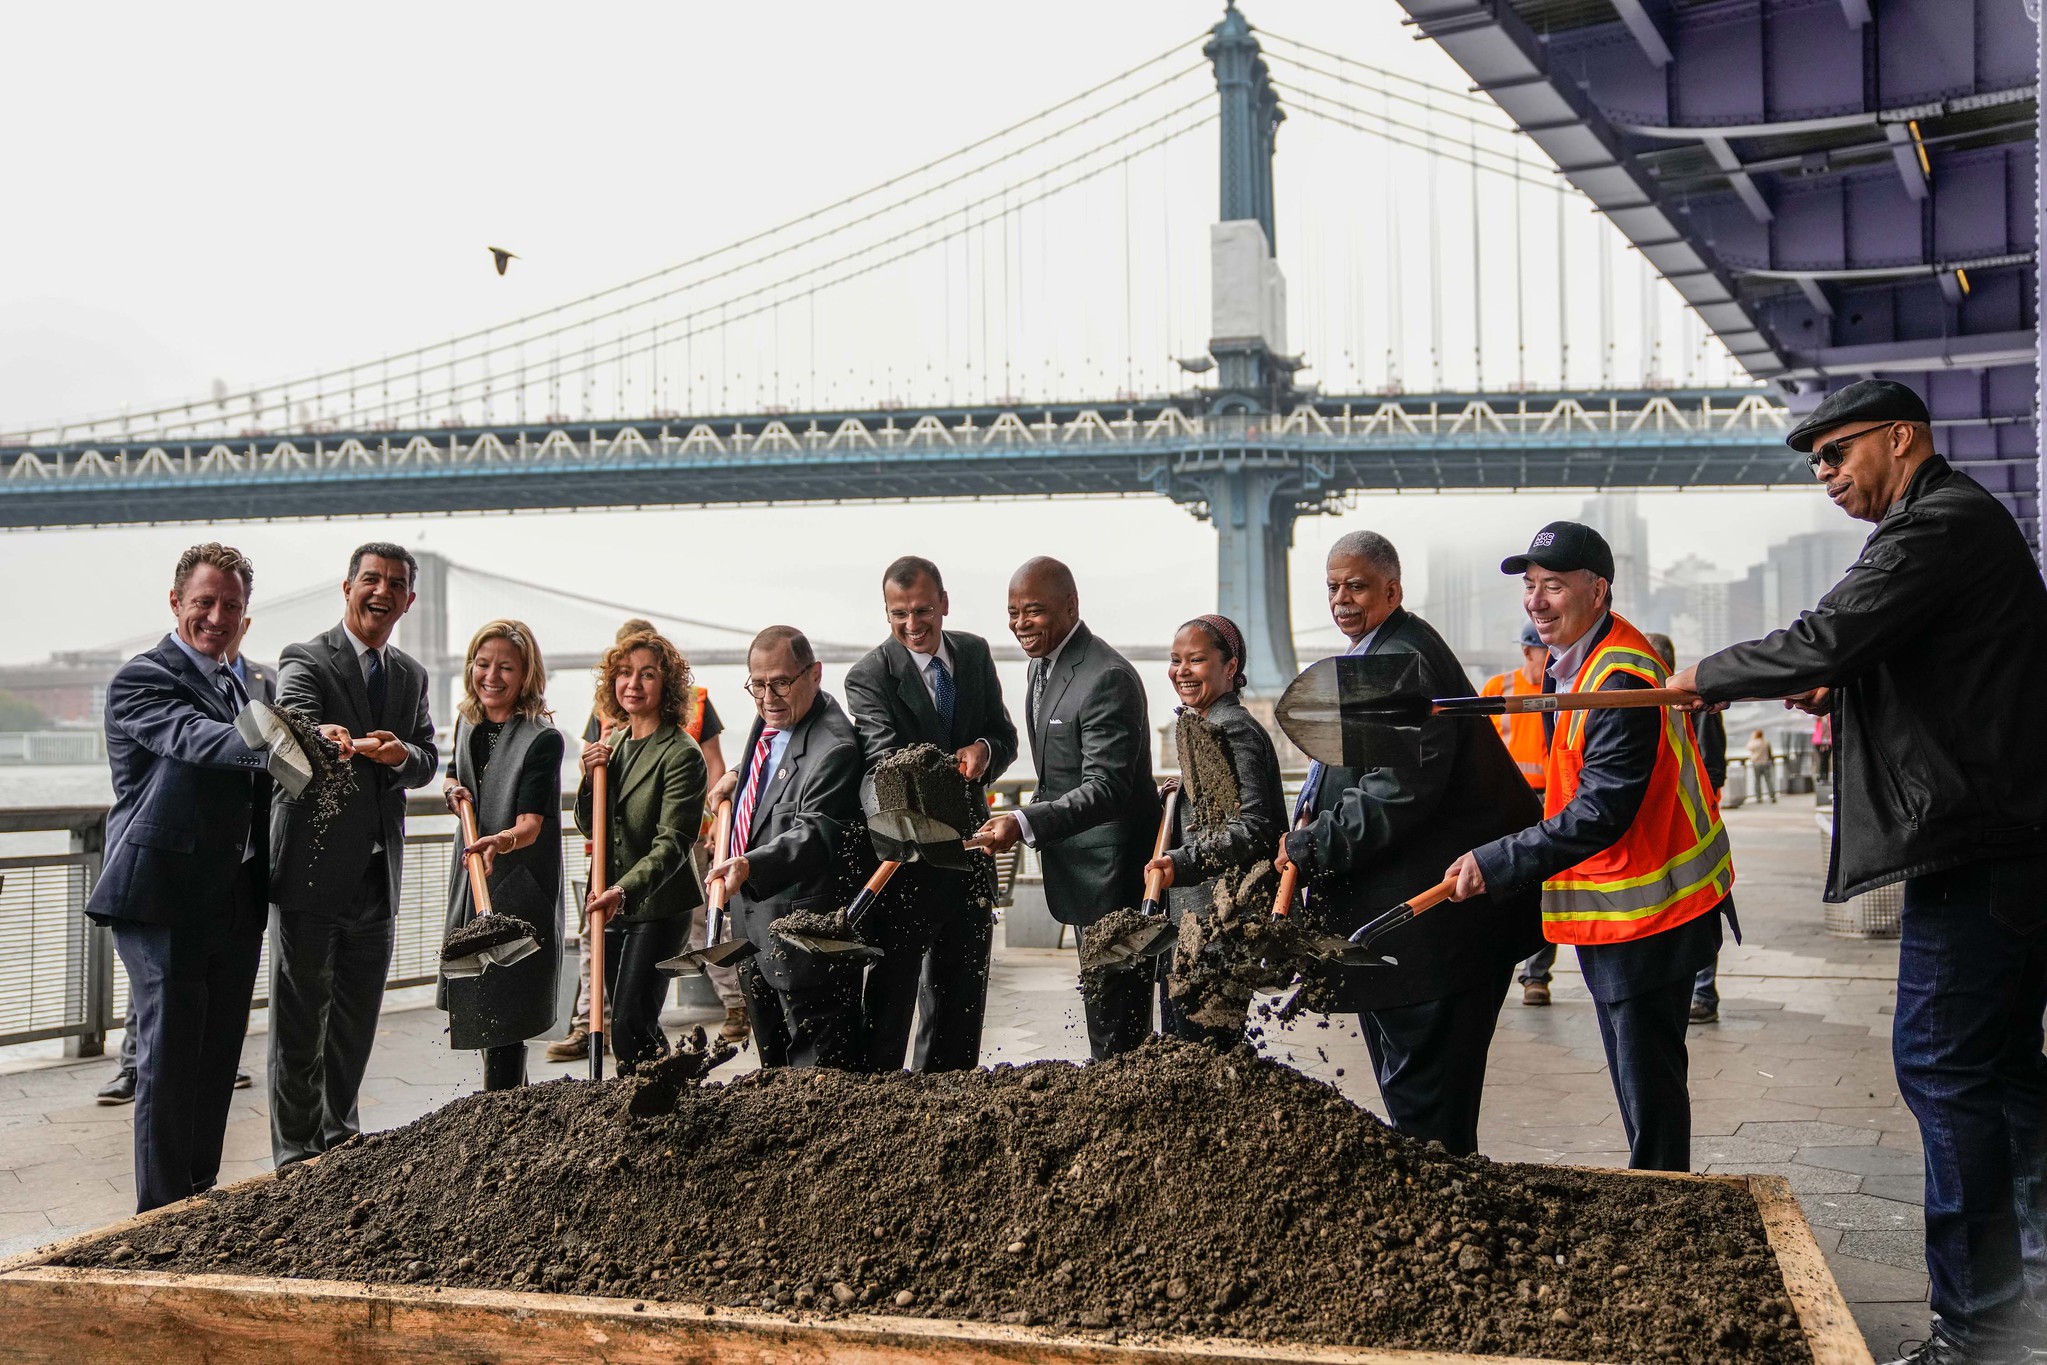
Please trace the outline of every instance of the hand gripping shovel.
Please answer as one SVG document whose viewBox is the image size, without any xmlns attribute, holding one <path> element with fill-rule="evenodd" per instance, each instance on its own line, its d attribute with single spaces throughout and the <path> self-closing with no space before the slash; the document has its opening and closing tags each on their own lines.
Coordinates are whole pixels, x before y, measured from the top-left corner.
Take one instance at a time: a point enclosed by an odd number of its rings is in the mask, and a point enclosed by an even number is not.
<svg viewBox="0 0 2047 1365">
<path fill-rule="evenodd" d="M 757 947 L 747 938 L 725 938 L 729 926 L 725 913 L 727 898 L 726 883 L 720 878 L 707 892 L 705 935 L 705 946 L 656 963 L 656 970 L 670 976 L 678 976 L 697 971 L 703 967 L 735 965 L 756 953 Z M 733 810 L 731 801 L 727 800 L 719 803 L 716 820 L 713 846 L 721 858 L 730 845 Z"/>
<path fill-rule="evenodd" d="M 521 919 L 495 913 L 481 852 L 468 852 L 464 858 L 474 912 L 472 919 L 449 935 L 440 954 L 442 975 L 451 978 L 477 976 L 493 965 L 510 965 L 538 951 L 535 927 Z M 469 849 L 479 841 L 473 802 L 458 796 L 456 806 L 464 849 Z"/>
<path fill-rule="evenodd" d="M 1694 700 L 1693 694 L 1675 689 L 1644 689 L 1431 699 L 1424 688 L 1422 660 L 1412 653 L 1329 657 L 1310 666 L 1286 688 L 1275 711 L 1280 728 L 1305 754 L 1328 765 L 1347 768 L 1414 767 L 1419 761 L 1422 722 L 1438 716 L 1488 717 L 1506 714 L 1683 706 Z"/>
<path fill-rule="evenodd" d="M 858 931 L 888 882 L 903 864 L 896 860 L 884 860 L 837 919 L 844 928 L 837 930 L 811 930 L 790 926 L 790 917 L 775 921 L 770 927 L 776 937 L 807 952 L 825 956 L 851 959 L 883 957 L 882 950 L 861 940 Z"/>
<path fill-rule="evenodd" d="M 1153 959 L 1173 949 L 1179 939 L 1177 925 L 1163 913 L 1163 873 L 1151 872 L 1146 876 L 1142 903 L 1138 909 L 1145 921 L 1104 940 L 1089 942 L 1087 955 L 1090 965 L 1097 967 L 1114 967 L 1144 959 Z M 1152 854 L 1155 859 L 1163 856 L 1174 825 L 1181 792 L 1176 785 L 1167 795 Z"/>
<path fill-rule="evenodd" d="M 589 1020 L 590 1080 L 603 1080 L 605 1005 L 605 962 L 604 913 L 590 912 L 586 932 L 590 938 L 590 1013 Z M 592 803 L 592 836 L 587 895 L 593 900 L 607 890 L 608 821 L 608 768 L 608 764 L 595 766 L 591 771 Z"/>
<path fill-rule="evenodd" d="M 1343 965 L 1392 965 L 1392 959 L 1378 959 L 1365 954 L 1347 938 L 1302 927 L 1294 930 L 1289 947 L 1313 959 Z M 1292 922 L 1291 912 L 1295 901 L 1298 882 L 1298 866 L 1290 861 L 1282 873 L 1273 909 L 1274 919 Z"/>
</svg>

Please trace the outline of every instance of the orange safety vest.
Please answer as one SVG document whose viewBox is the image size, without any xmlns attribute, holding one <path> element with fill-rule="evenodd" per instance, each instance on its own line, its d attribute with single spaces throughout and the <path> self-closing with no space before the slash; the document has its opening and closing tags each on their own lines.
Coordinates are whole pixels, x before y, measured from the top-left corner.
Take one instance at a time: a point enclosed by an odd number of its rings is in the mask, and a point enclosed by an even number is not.
<svg viewBox="0 0 2047 1365">
<path fill-rule="evenodd" d="M 701 741 L 701 733 L 706 717 L 708 689 L 702 686 L 692 686 L 683 726 L 686 733 L 694 740 Z"/>
<path fill-rule="evenodd" d="M 1492 717 L 1493 722 L 1521 774 L 1538 794 L 1545 789 L 1546 745 L 1543 715 L 1537 711 Z M 1518 668 L 1489 679 L 1480 693 L 1485 696 L 1541 694 L 1541 682 L 1530 685 Z"/>
<path fill-rule="evenodd" d="M 1617 843 L 1544 881 L 1541 902 L 1546 938 L 1557 944 L 1604 944 L 1630 941 L 1674 928 L 1714 909 L 1730 892 L 1734 877 L 1730 845 L 1687 715 L 1679 710 L 1662 708 L 1658 749 L 1647 792 L 1634 822 Z M 1567 691 L 1592 691 L 1617 672 L 1637 676 L 1653 687 L 1665 686 L 1666 669 L 1653 647 L 1635 627 L 1616 614 L 1606 637 L 1590 653 Z M 1548 757 L 1544 806 L 1546 819 L 1565 809 L 1577 792 L 1584 763 L 1585 711 L 1560 712 Z"/>
</svg>

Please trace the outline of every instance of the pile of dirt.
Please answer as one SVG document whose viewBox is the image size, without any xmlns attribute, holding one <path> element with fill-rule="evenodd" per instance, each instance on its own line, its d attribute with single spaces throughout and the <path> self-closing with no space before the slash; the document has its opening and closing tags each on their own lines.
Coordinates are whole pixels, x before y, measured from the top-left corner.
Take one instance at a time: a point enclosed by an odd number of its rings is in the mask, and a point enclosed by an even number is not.
<svg viewBox="0 0 2047 1365">
<path fill-rule="evenodd" d="M 778 918 L 771 922 L 770 929 L 775 935 L 848 941 L 857 941 L 843 908 L 829 912 L 799 911 Z"/>
<path fill-rule="evenodd" d="M 884 810 L 910 810 L 923 813 L 965 837 L 975 832 L 986 819 L 986 807 L 976 799 L 967 779 L 960 772 L 956 758 L 933 744 L 919 743 L 895 751 L 878 762 L 873 770 L 877 806 Z"/>
<path fill-rule="evenodd" d="M 1130 1334 L 1180 1334 L 1621 1361 L 1808 1362 L 1752 1200 L 1732 1186 L 1453 1158 L 1397 1135 L 1328 1087 L 1256 1055 L 1157 1040 L 1117 1060 L 916 1076 L 776 1068 L 720 1085 L 678 1085 L 672 1109 L 645 1103 L 644 1082 L 560 1082 L 464 1098 L 400 1130 L 354 1139 L 319 1160 L 67 1253 L 65 1264 L 584 1293 L 825 1314 L 880 1312 Z"/>
<path fill-rule="evenodd" d="M 441 954 L 442 961 L 450 961 L 482 951 L 537 936 L 534 926 L 521 919 L 492 912 L 474 917 L 458 927 L 445 938 Z"/>
</svg>

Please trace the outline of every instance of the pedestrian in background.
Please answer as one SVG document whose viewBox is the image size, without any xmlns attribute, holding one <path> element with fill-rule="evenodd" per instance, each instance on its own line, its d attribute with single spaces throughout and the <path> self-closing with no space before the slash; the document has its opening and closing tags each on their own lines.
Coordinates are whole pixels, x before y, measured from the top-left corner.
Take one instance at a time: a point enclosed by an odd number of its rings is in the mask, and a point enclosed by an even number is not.
<svg viewBox="0 0 2047 1365">
<path fill-rule="evenodd" d="M 1539 798 L 1544 789 L 1548 737 L 1543 716 L 1539 711 L 1497 716 L 1492 720 L 1516 765 Z M 1515 696 L 1541 694 L 1545 688 L 1545 671 L 1549 656 L 1532 621 L 1523 620 L 1517 639 L 1522 665 L 1490 679 L 1480 691 L 1484 696 Z M 1557 945 L 1545 941 L 1518 969 L 1515 977 L 1521 986 L 1523 1007 L 1548 1007 L 1552 1002 L 1551 987 Z"/>
<path fill-rule="evenodd" d="M 1709 786 L 1714 790 L 1716 801 L 1725 784 L 1727 768 L 1725 721 L 1716 710 L 1689 716 Z M 1693 1025 L 1718 1022 L 1719 996 L 1717 988 L 1717 949 L 1714 959 L 1701 968 L 1694 979 L 1687 1021 Z M 1669 635 L 1649 632 L 1646 636 L 1669 670 L 1676 670 L 1676 648 Z M 1735 913 L 1732 892 L 1723 904 L 1731 917 Z"/>
<path fill-rule="evenodd" d="M 1746 745 L 1746 752 L 1756 787 L 1755 797 L 1759 802 L 1766 792 L 1772 804 L 1777 802 L 1774 775 L 1774 752 L 1763 730 L 1759 728 L 1753 731 Z"/>
</svg>

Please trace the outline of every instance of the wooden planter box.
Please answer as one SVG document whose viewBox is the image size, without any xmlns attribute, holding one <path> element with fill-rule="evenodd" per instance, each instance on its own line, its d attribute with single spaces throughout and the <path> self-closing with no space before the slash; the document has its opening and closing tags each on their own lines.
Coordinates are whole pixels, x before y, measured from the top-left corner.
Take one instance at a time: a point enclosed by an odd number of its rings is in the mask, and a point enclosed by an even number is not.
<svg viewBox="0 0 2047 1365">
<path fill-rule="evenodd" d="M 388 1286 L 247 1276 L 53 1267 L 46 1263 L 66 1248 L 159 1218 L 181 1206 L 173 1206 L 0 1263 L 0 1316 L 8 1358 L 29 1361 L 155 1364 L 204 1359 L 211 1365 L 261 1365 L 305 1361 L 322 1365 L 600 1361 L 611 1365 L 990 1365 L 1166 1365 L 1177 1362 L 1225 1365 L 1283 1362 L 1354 1365 L 1534 1365 L 1525 1359 L 1417 1350 L 1291 1346 L 1189 1338 L 1126 1345 L 1042 1330 L 880 1315 L 818 1320 L 739 1310 L 542 1293 Z M 1745 1187 L 1755 1199 L 1816 1365 L 1874 1365 L 1790 1188 L 1780 1176 L 1644 1176 L 1721 1181 Z"/>
</svg>

